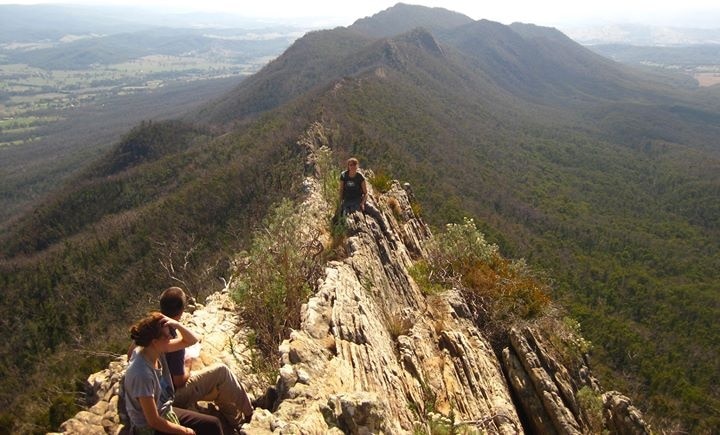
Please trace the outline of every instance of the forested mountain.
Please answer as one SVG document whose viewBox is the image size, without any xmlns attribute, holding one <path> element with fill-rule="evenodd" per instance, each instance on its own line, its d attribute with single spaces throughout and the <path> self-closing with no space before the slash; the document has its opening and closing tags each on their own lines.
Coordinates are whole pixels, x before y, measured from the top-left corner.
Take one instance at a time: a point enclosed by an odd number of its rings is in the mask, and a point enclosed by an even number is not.
<svg viewBox="0 0 720 435">
<path fill-rule="evenodd" d="M 523 24 L 504 25 L 467 19 L 447 11 L 399 5 L 349 27 L 308 33 L 274 61 L 219 100 L 177 122 L 140 124 L 112 151 L 14 225 L 2 241 L 1 281 L 4 297 L 0 320 L 4 337 L 1 362 L 14 375 L 3 378 L 0 402 L 7 409 L 30 409 L 26 397 L 15 397 L 28 366 L 47 373 L 46 382 L 67 372 L 67 361 L 39 356 L 51 351 L 58 355 L 78 347 L 121 347 L 124 326 L 128 315 L 147 308 L 147 299 L 170 281 L 167 270 L 157 264 L 190 259 L 180 277 L 194 294 L 227 273 L 226 259 L 246 246 L 247 232 L 275 200 L 296 193 L 303 176 L 296 140 L 311 122 L 322 122 L 333 134 L 326 139 L 339 157 L 355 155 L 375 170 L 412 183 L 427 219 L 437 226 L 472 215 L 508 256 L 524 257 L 555 280 L 555 296 L 581 321 L 586 336 L 595 343 L 591 359 L 603 371 L 602 382 L 629 392 L 659 427 L 711 433 L 720 424 L 718 380 L 720 233 L 720 110 L 717 91 L 703 92 L 662 73 L 638 72 L 610 61 L 574 43 L 556 30 Z M 38 425 L 51 424 L 65 401 L 59 394 L 48 396 L 49 413 L 34 412 Z M 27 391 L 43 387 L 35 380 Z"/>
</svg>

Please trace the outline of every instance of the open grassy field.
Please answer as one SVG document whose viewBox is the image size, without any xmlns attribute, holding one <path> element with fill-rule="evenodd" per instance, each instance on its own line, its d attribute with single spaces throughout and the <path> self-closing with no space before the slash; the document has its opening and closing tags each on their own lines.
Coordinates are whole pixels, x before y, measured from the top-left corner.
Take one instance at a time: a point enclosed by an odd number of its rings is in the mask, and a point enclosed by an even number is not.
<svg viewBox="0 0 720 435">
<path fill-rule="evenodd" d="M 39 139 L 38 129 L 65 119 L 63 113 L 94 102 L 101 98 L 105 99 L 114 96 L 126 96 L 158 89 L 168 85 L 194 81 L 247 76 L 259 70 L 273 56 L 263 56 L 248 61 L 234 62 L 232 56 L 217 54 L 213 56 L 205 55 L 172 56 L 168 55 L 152 55 L 112 65 L 99 65 L 83 70 L 46 70 L 22 64 L 0 64 L 0 147 L 15 146 Z"/>
</svg>

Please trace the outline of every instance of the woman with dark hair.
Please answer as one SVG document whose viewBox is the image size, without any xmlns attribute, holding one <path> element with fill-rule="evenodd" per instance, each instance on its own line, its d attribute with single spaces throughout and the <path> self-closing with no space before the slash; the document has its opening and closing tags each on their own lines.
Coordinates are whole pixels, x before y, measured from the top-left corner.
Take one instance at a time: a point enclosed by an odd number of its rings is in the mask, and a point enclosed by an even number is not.
<svg viewBox="0 0 720 435">
<path fill-rule="evenodd" d="M 123 386 L 127 411 L 133 428 L 133 433 L 138 435 L 163 434 L 185 434 L 210 435 L 223 434 L 222 425 L 218 418 L 179 408 L 173 407 L 174 391 L 172 380 L 164 354 L 190 346 L 198 341 L 196 336 L 179 322 L 154 311 L 130 328 L 131 337 L 137 347 L 133 351 L 131 360 L 126 372 Z M 170 333 L 171 326 L 182 334 L 174 340 Z"/>
</svg>

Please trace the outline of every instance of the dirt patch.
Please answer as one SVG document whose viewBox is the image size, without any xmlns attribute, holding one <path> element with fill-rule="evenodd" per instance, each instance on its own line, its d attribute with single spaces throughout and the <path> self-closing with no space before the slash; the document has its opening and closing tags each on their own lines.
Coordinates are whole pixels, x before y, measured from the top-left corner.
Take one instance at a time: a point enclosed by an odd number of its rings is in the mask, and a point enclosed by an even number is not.
<svg viewBox="0 0 720 435">
<path fill-rule="evenodd" d="M 706 87 L 715 85 L 720 84 L 720 73 L 697 73 L 693 76 L 698 82 L 701 87 Z"/>
</svg>

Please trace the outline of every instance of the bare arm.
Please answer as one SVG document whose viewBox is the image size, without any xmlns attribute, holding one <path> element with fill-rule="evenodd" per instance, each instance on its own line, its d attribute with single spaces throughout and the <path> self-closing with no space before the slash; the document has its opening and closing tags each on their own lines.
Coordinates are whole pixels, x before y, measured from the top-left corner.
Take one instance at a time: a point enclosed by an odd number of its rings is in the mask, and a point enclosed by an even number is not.
<svg viewBox="0 0 720 435">
<path fill-rule="evenodd" d="M 189 329 L 179 322 L 166 316 L 161 322 L 162 326 L 168 326 L 174 328 L 178 333 L 178 337 L 170 340 L 166 352 L 171 352 L 183 349 L 198 342 L 199 338 Z"/>
<path fill-rule="evenodd" d="M 145 419 L 150 427 L 161 432 L 174 434 L 195 435 L 195 431 L 193 429 L 176 424 L 164 419 L 159 415 L 156 403 L 154 397 L 150 396 L 146 397 L 138 397 Z"/>
<path fill-rule="evenodd" d="M 367 196 L 367 184 L 364 178 L 361 184 L 362 190 L 361 205 L 360 203 L 361 210 L 365 211 L 364 210 L 365 204 Z"/>
</svg>

